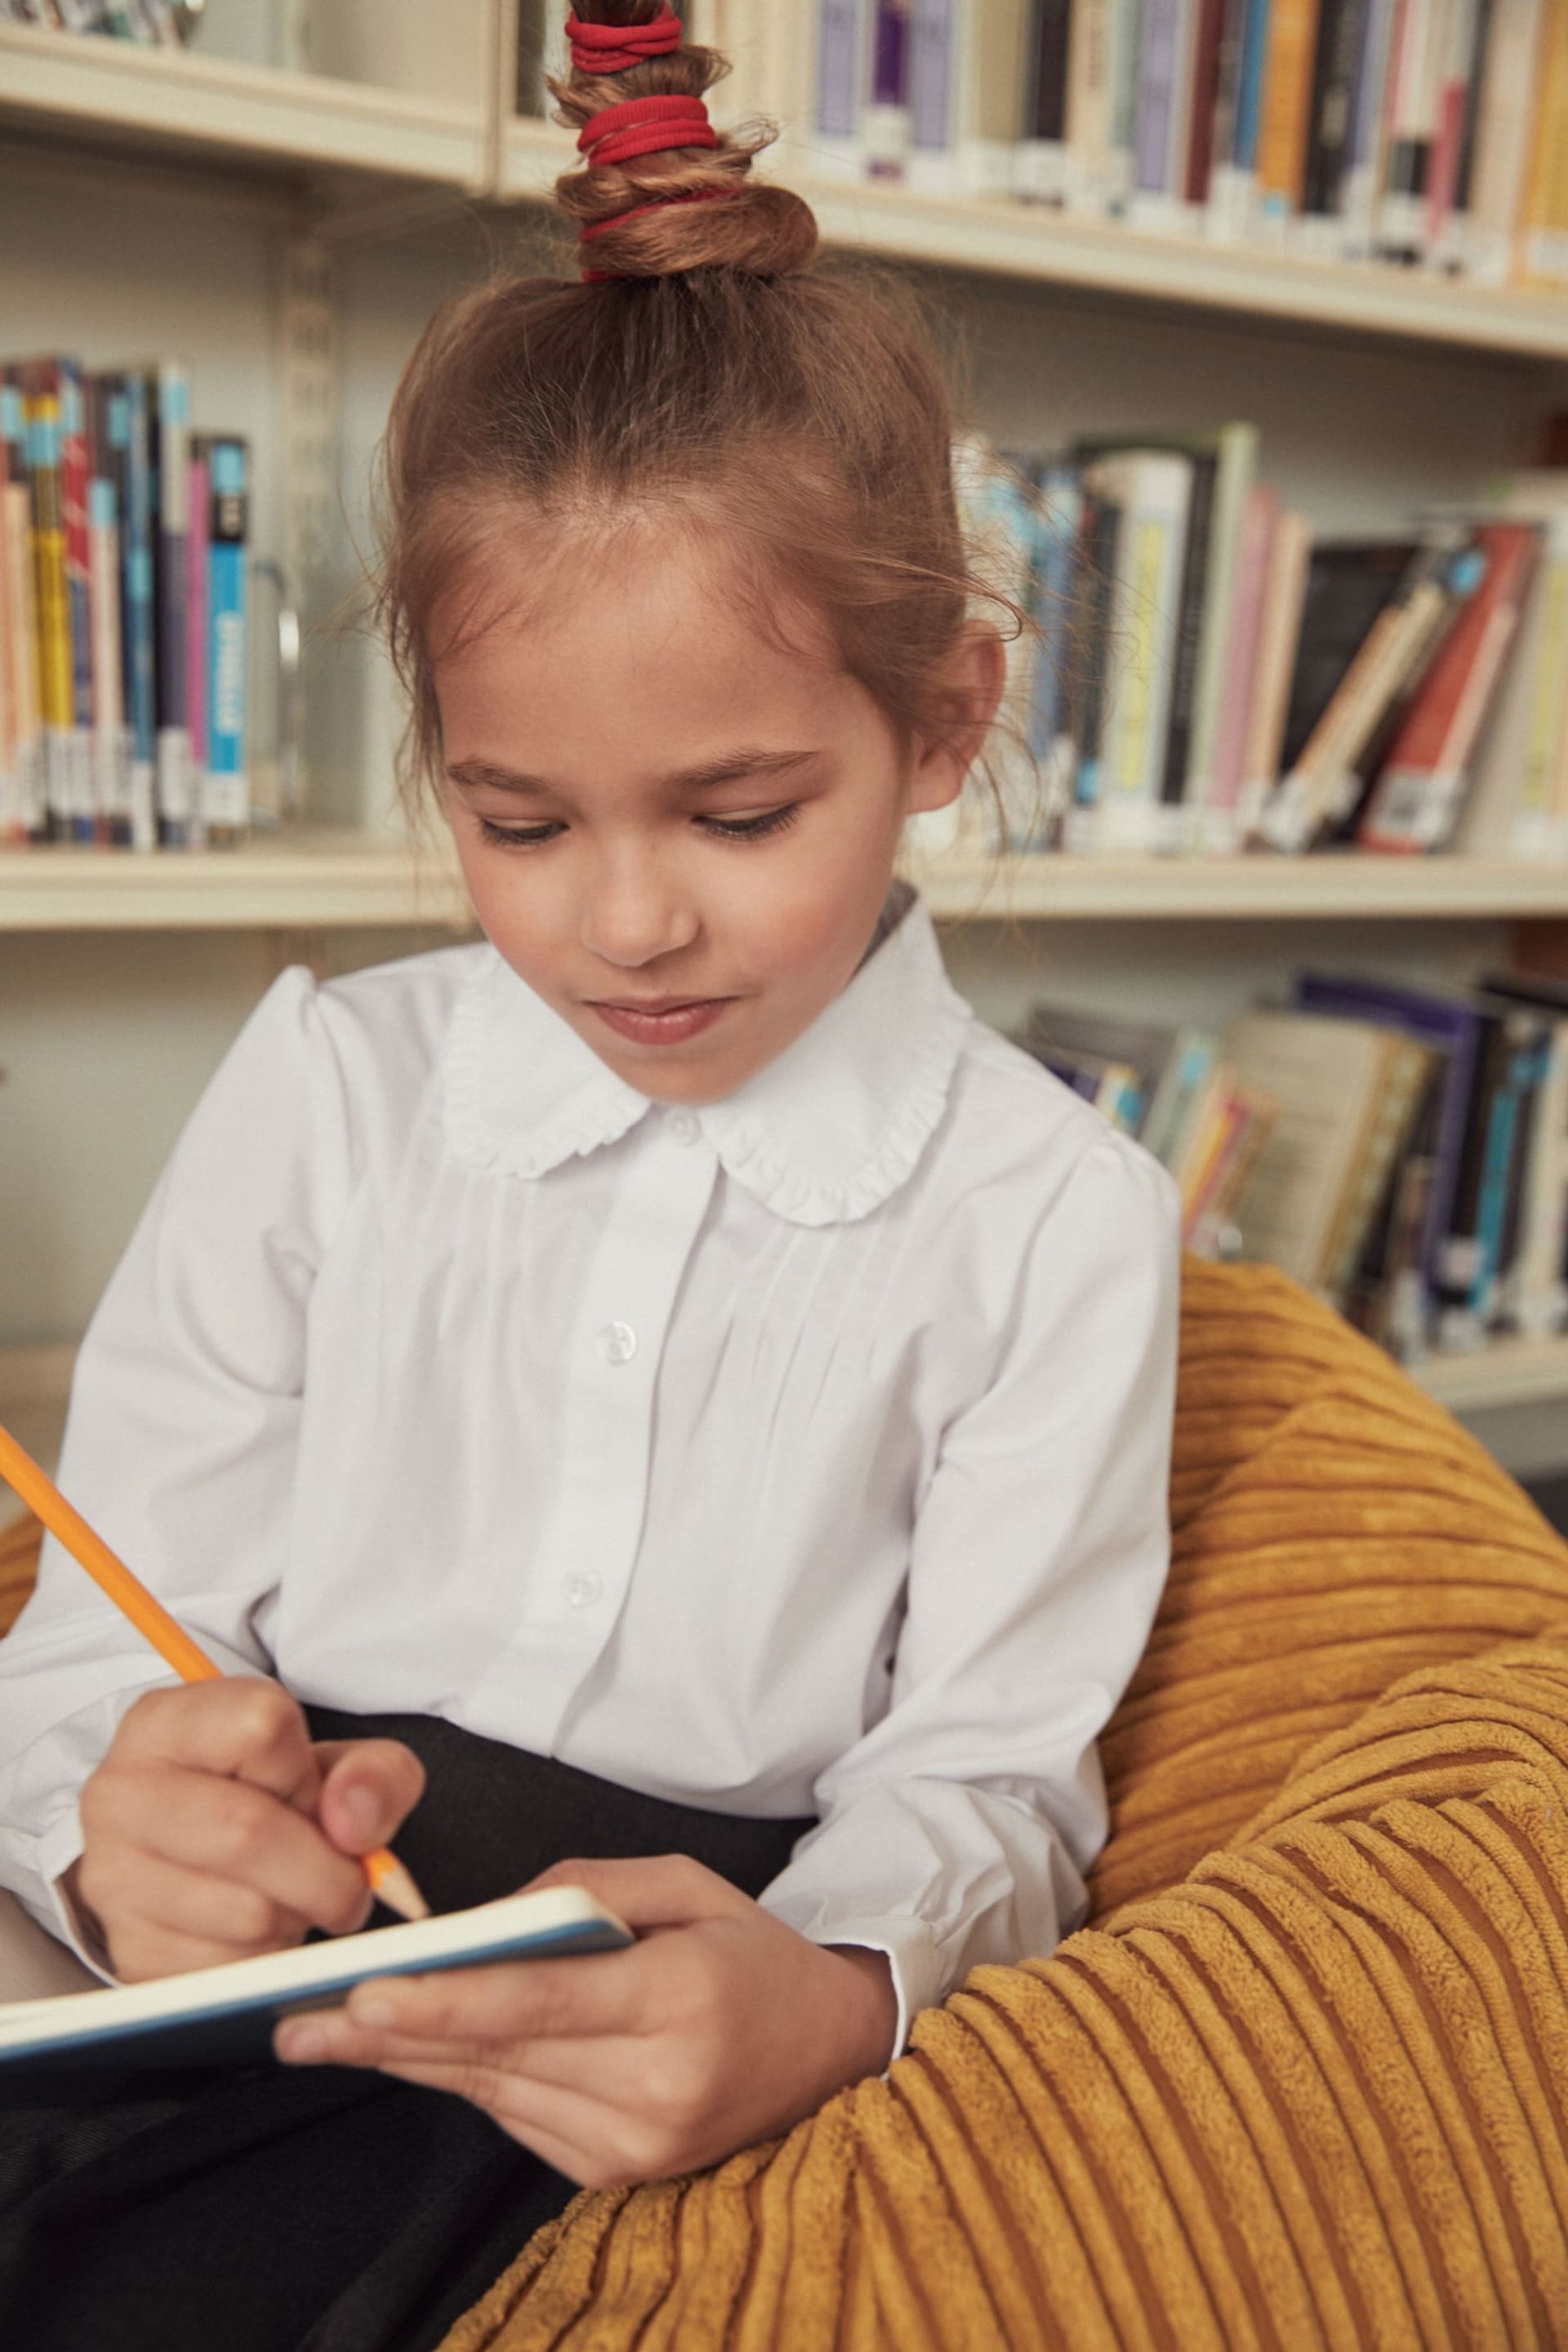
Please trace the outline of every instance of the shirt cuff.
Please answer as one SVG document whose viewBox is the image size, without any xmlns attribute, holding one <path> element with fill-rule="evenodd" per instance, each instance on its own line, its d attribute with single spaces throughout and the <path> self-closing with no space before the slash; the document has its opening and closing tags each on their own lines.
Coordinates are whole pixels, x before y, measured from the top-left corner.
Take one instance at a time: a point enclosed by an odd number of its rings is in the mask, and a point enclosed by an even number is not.
<svg viewBox="0 0 1568 2352">
<path fill-rule="evenodd" d="M 788 1902 L 773 1913 L 816 1945 L 844 1945 L 879 1951 L 888 1958 L 899 2009 L 894 2035 L 882 2076 L 904 2051 L 912 2021 L 921 2010 L 932 2005 L 942 1998 L 942 1972 L 931 1932 L 923 1922 L 911 1917 L 851 1918 L 837 1920 L 823 1916 L 821 1907 L 812 1904 L 810 1918 L 791 1919 Z"/>
<path fill-rule="evenodd" d="M 65 1874 L 80 1856 L 84 1843 L 78 1808 L 74 1804 L 36 1842 L 35 1868 L 41 1885 L 42 1904 L 20 1897 L 47 1932 L 67 1946 L 105 1985 L 117 1986 L 121 1982 L 108 1965 L 108 1954 L 77 1912 L 63 1885 Z"/>
</svg>

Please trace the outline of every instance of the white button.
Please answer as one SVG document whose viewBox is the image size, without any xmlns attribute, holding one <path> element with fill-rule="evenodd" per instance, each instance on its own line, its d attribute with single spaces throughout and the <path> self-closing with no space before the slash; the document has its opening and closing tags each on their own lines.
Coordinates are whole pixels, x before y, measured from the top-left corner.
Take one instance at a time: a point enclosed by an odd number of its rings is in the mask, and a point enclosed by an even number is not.
<svg viewBox="0 0 1568 2352">
<path fill-rule="evenodd" d="M 598 1335 L 598 1345 L 604 1359 L 612 1365 L 625 1363 L 635 1354 L 637 1342 L 635 1331 L 626 1323 L 617 1321 L 605 1325 Z"/>
<path fill-rule="evenodd" d="M 697 1140 L 700 1130 L 698 1119 L 689 1110 L 678 1110 L 671 1114 L 668 1122 L 668 1131 L 674 1141 L 683 1144 L 689 1144 Z"/>
<path fill-rule="evenodd" d="M 568 1574 L 563 1580 L 563 1594 L 568 1605 L 574 1610 L 592 1607 L 602 1597 L 603 1584 L 601 1577 L 594 1570 L 577 1570 Z"/>
</svg>

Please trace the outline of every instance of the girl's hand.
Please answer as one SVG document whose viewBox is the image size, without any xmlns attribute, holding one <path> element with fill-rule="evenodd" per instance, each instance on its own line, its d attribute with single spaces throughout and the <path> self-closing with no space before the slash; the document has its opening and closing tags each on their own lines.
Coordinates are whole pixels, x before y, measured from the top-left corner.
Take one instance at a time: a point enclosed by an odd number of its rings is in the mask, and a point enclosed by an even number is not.
<svg viewBox="0 0 1568 2352">
<path fill-rule="evenodd" d="M 364 2066 L 466 2096 L 558 2170 L 591 2188 L 621 2185 L 707 2167 L 742 2147 L 784 2131 L 842 2085 L 884 2068 L 891 2047 L 898 2009 L 888 1962 L 878 1951 L 814 1946 L 694 1860 L 677 1856 L 643 1860 L 561 1863 L 531 1885 L 581 1885 L 640 1931 L 637 1943 L 617 1953 L 510 1963 L 361 1983 L 342 2011 L 289 2021 L 278 2028 L 274 2044 L 282 2059 Z"/>
<path fill-rule="evenodd" d="M 357 1856 L 389 1839 L 424 1791 L 424 1769 L 409 1748 L 387 1740 L 312 1743 L 303 1710 L 279 1685 L 258 1678 L 235 1677 L 151 1692 L 129 1710 L 102 1764 L 85 1784 L 81 1802 L 84 1849 L 64 1883 L 117 1976 L 128 1982 L 174 1974 L 297 1945 L 311 1925 L 335 1934 L 363 1927 L 374 1901 Z"/>
</svg>

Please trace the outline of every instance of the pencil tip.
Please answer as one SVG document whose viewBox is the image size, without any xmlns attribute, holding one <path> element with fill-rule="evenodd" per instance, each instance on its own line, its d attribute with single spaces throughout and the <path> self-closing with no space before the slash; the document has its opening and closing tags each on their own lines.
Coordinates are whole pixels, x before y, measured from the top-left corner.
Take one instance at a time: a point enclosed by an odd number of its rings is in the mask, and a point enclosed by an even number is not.
<svg viewBox="0 0 1568 2352">
<path fill-rule="evenodd" d="M 405 1866 L 389 1853 L 384 1851 L 374 1856 L 364 1857 L 374 1892 L 383 1903 L 409 1922 L 430 1917 L 430 1908 Z"/>
</svg>

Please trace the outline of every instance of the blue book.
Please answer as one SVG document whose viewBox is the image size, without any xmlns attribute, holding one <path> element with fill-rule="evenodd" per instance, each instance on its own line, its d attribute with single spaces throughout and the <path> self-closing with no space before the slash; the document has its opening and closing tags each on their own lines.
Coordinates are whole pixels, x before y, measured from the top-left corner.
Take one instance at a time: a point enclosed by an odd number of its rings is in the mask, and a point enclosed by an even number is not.
<svg viewBox="0 0 1568 2352">
<path fill-rule="evenodd" d="M 151 442 L 152 425 L 146 379 L 132 372 L 109 387 L 108 436 L 111 449 L 123 448 L 123 495 L 121 511 L 122 634 L 123 701 L 131 740 L 130 782 L 132 846 L 139 851 L 155 847 L 156 672 L 153 560 L 153 481 Z"/>
<path fill-rule="evenodd" d="M 202 443 L 208 467 L 208 513 L 205 765 L 200 782 L 200 803 L 208 844 L 222 845 L 238 837 L 247 827 L 249 814 L 247 766 L 247 670 L 248 451 L 245 440 L 224 436 Z"/>
<path fill-rule="evenodd" d="M 0 2106 L 91 2095 L 107 2075 L 142 2068 L 230 2067 L 268 2063 L 275 2023 L 300 2011 L 340 2006 L 352 1987 L 369 1979 L 531 1958 L 609 1951 L 628 1946 L 633 1934 L 616 1916 L 579 1887 L 542 1888 L 442 1916 L 376 1929 L 148 1982 L 0 2005 Z"/>
<path fill-rule="evenodd" d="M 1256 167 L 1269 29 L 1270 0 L 1249 0 L 1244 21 L 1236 105 L 1233 161 L 1244 172 L 1252 173 Z"/>
<path fill-rule="evenodd" d="M 189 387 L 183 367 L 163 362 L 150 384 L 155 404 L 156 523 L 154 559 L 156 621 L 156 789 L 159 839 L 166 847 L 184 847 L 189 844 L 195 807 L 187 719 L 187 579 L 190 482 Z"/>
</svg>

